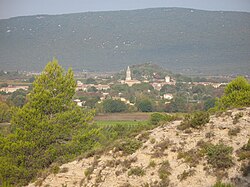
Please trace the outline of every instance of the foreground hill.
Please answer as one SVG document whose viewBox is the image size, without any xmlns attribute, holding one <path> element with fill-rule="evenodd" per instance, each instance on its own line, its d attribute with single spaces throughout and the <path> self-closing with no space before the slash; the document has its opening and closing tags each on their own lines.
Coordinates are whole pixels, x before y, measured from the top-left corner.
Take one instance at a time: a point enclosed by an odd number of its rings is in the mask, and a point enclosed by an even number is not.
<svg viewBox="0 0 250 187">
<path fill-rule="evenodd" d="M 48 175 L 34 183 L 29 185 L 29 187 L 37 185 L 58 187 L 65 186 L 100 186 L 104 187 L 115 186 L 173 186 L 180 187 L 193 186 L 191 187 L 212 186 L 218 180 L 225 182 L 234 184 L 235 186 L 246 187 L 250 185 L 250 180 L 249 167 L 243 167 L 247 163 L 244 159 L 247 153 L 239 155 L 240 152 L 245 145 L 245 149 L 250 149 L 248 140 L 250 136 L 250 107 L 243 110 L 231 110 L 210 118 L 210 122 L 208 123 L 200 130 L 196 129 L 185 131 L 178 130 L 177 127 L 182 122 L 178 121 L 171 122 L 136 136 L 138 140 L 143 142 L 141 148 L 131 154 L 129 154 L 116 148 L 90 158 L 81 159 L 62 165 L 55 174 Z M 202 152 L 204 146 L 207 145 L 206 153 Z"/>
<path fill-rule="evenodd" d="M 232 12 L 206 11 L 178 8 L 157 8 L 151 9 L 124 11 L 100 12 L 93 12 L 51 16 L 46 15 L 19 17 L 4 20 L 0 20 L 0 69 L 11 70 L 40 70 L 53 55 L 58 58 L 64 67 L 72 66 L 76 70 L 80 70 L 85 69 L 103 71 L 118 70 L 122 69 L 128 65 L 149 62 L 161 65 L 171 70 L 178 71 L 183 71 L 189 73 L 209 72 L 214 74 L 219 73 L 245 73 L 249 74 L 250 70 L 249 64 L 250 56 L 250 39 L 249 35 L 250 25 L 250 13 Z"/>
</svg>

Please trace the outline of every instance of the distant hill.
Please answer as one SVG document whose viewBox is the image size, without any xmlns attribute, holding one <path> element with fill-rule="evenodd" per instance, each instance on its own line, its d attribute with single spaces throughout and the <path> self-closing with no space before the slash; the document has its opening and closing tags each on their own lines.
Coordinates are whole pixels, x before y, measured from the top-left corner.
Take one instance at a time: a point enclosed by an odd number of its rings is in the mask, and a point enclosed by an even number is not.
<svg viewBox="0 0 250 187">
<path fill-rule="evenodd" d="M 221 73 L 241 73 L 250 74 L 250 13 L 234 12 L 206 11 L 178 8 L 156 8 L 152 9 L 121 11 L 99 12 L 92 12 L 49 16 L 51 15 L 44 15 L 20 17 L 0 20 L 0 69 L 9 70 L 41 70 L 52 57 L 57 57 L 60 63 L 66 68 L 70 66 L 75 70 L 83 70 L 110 71 L 124 69 L 127 65 L 147 63 L 148 62 L 160 65 L 172 71 L 179 72 L 193 73 L 197 74 L 201 72 L 214 74 Z"/>
</svg>

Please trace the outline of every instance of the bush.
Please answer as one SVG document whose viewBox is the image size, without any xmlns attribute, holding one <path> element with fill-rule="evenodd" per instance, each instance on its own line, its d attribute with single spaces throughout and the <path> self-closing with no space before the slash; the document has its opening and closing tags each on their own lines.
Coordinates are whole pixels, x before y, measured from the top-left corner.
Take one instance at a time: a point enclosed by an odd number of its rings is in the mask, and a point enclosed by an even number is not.
<svg viewBox="0 0 250 187">
<path fill-rule="evenodd" d="M 240 160 L 248 159 L 250 162 L 250 137 L 246 145 L 244 145 L 241 149 L 237 151 L 237 154 Z"/>
<path fill-rule="evenodd" d="M 233 167 L 232 154 L 233 148 L 220 143 L 220 144 L 215 145 L 211 144 L 207 144 L 203 147 L 203 151 L 204 151 L 207 157 L 208 163 L 212 165 L 213 168 L 219 169 L 223 169 L 230 168 L 232 165 Z"/>
<path fill-rule="evenodd" d="M 189 164 L 191 167 L 195 167 L 198 163 L 199 164 L 200 159 L 202 155 L 201 154 L 198 150 L 192 149 L 186 152 L 179 152 L 177 156 L 177 159 L 184 159 L 184 162 Z"/>
<path fill-rule="evenodd" d="M 128 176 L 134 175 L 138 176 L 142 176 L 145 175 L 145 170 L 144 172 L 143 168 L 136 166 L 138 167 L 131 168 L 128 173 Z"/>
<path fill-rule="evenodd" d="M 195 112 L 194 114 L 190 115 L 191 114 L 186 115 L 184 119 L 181 123 L 177 128 L 177 129 L 182 130 L 184 130 L 191 127 L 197 129 L 198 129 L 202 126 L 203 126 L 207 123 L 208 123 L 210 119 L 209 114 L 208 112 Z"/>
<path fill-rule="evenodd" d="M 161 122 L 168 122 L 172 120 L 173 118 L 172 116 L 165 114 L 157 113 L 153 113 L 152 115 L 151 113 L 150 120 L 150 124 L 155 125 L 159 124 Z"/>
<path fill-rule="evenodd" d="M 139 141 L 132 139 L 126 139 L 124 140 L 117 145 L 116 147 L 118 151 L 122 151 L 124 155 L 128 155 L 132 154 L 138 149 L 142 146 L 142 143 Z"/>
</svg>

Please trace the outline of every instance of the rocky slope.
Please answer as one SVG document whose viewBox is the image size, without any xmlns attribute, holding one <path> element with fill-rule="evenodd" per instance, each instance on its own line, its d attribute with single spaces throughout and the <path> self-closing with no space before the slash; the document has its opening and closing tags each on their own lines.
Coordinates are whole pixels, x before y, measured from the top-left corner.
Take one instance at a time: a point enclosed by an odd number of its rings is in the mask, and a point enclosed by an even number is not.
<svg viewBox="0 0 250 187">
<path fill-rule="evenodd" d="M 176 121 L 165 124 L 147 132 L 140 134 L 136 138 L 143 142 L 142 147 L 132 154 L 126 155 L 121 151 L 119 151 L 115 148 L 99 156 L 92 157 L 74 161 L 60 166 L 60 171 L 56 174 L 50 174 L 47 177 L 29 185 L 31 187 L 38 185 L 45 186 L 68 186 L 85 186 L 89 187 L 93 186 L 108 187 L 115 186 L 119 187 L 126 186 L 163 186 L 184 187 L 188 186 L 197 187 L 201 187 L 212 186 L 219 179 L 225 182 L 231 183 L 237 186 L 250 186 L 250 175 L 247 170 L 244 177 L 241 169 L 243 164 L 246 160 L 239 161 L 239 156 L 237 153 L 248 141 L 250 137 L 250 107 L 243 110 L 238 110 L 234 109 L 215 116 L 211 116 L 210 122 L 200 129 L 194 129 L 183 131 L 176 129 L 182 121 Z M 224 168 L 212 167 L 207 155 L 202 153 L 202 144 L 209 142 L 215 145 L 222 143 L 233 148 L 232 155 L 232 163 L 228 166 L 224 165 Z"/>
</svg>

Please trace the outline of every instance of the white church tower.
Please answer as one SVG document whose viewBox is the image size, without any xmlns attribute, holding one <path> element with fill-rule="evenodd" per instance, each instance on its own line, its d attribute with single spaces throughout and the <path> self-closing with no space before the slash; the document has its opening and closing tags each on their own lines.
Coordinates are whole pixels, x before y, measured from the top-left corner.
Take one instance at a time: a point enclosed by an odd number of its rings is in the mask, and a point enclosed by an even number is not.
<svg viewBox="0 0 250 187">
<path fill-rule="evenodd" d="M 130 67 L 128 66 L 126 73 L 126 81 L 128 81 L 132 80 L 131 75 Z"/>
</svg>

